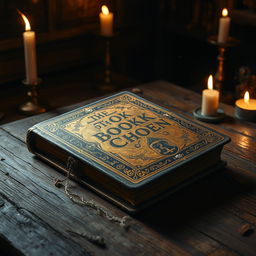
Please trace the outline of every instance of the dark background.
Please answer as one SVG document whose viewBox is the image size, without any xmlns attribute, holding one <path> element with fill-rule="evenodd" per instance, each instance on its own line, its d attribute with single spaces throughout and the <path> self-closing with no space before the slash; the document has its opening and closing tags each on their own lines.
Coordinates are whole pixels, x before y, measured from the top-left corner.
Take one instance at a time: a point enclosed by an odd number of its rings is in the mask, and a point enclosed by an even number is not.
<svg viewBox="0 0 256 256">
<path fill-rule="evenodd" d="M 111 40 L 112 72 L 121 75 L 123 80 L 133 80 L 139 82 L 148 82 L 154 80 L 161 79 L 172 82 L 184 87 L 199 91 L 206 86 L 206 80 L 210 73 L 216 73 L 218 48 L 208 42 L 208 37 L 217 34 L 218 22 L 222 8 L 227 7 L 232 20 L 230 35 L 241 41 L 236 47 L 229 48 L 226 55 L 225 72 L 225 89 L 233 93 L 237 84 L 238 71 L 241 66 L 251 67 L 252 73 L 256 72 L 255 63 L 256 55 L 255 46 L 256 40 L 255 36 L 256 14 L 254 8 L 256 4 L 254 0 L 147 0 L 114 0 L 110 1 L 86 0 L 0 0 L 0 87 L 24 80 L 24 58 L 22 36 L 24 25 L 16 9 L 18 9 L 26 14 L 30 20 L 32 28 L 37 34 L 37 44 L 38 66 L 39 73 L 47 84 L 47 75 L 65 73 L 69 71 L 83 68 L 87 72 L 103 72 L 104 66 L 105 42 L 103 38 L 98 35 L 99 27 L 98 15 L 102 4 L 107 4 L 115 16 L 115 35 Z M 80 78 L 89 83 L 91 78 L 87 76 L 83 77 L 79 74 Z M 120 89 L 124 87 L 120 81 Z"/>
</svg>

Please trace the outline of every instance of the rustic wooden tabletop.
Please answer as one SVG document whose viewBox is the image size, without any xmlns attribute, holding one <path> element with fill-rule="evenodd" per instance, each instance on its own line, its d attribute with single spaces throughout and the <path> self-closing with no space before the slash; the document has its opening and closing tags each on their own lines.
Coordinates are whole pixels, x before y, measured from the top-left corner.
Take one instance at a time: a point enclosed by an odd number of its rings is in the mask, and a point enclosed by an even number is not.
<svg viewBox="0 0 256 256">
<path fill-rule="evenodd" d="M 109 255 L 113 256 L 118 255 L 204 255 L 215 256 L 232 255 L 256 256 L 256 234 L 254 230 L 256 226 L 256 124 L 234 119 L 234 107 L 221 104 L 222 109 L 226 111 L 227 117 L 224 122 L 214 125 L 207 125 L 231 137 L 232 141 L 224 147 L 222 158 L 227 161 L 227 167 L 200 180 L 134 216 L 131 216 L 130 228 L 126 230 L 96 213 L 94 209 L 77 205 L 65 194 L 64 189 L 54 186 L 54 178 L 64 178 L 59 172 L 33 156 L 27 149 L 25 139 L 27 129 L 34 124 L 94 100 L 89 100 L 82 103 L 3 125 L 0 130 L 0 255 Z M 200 104 L 201 96 L 188 90 L 163 81 L 158 81 L 139 86 L 141 96 L 167 108 L 175 111 L 193 119 L 192 111 Z M 88 200 L 92 200 L 113 214 L 122 217 L 128 214 L 71 180 L 70 184 L 81 193 Z M 90 233 L 102 236 L 105 240 L 105 246 L 99 246 L 89 241 L 82 234 Z"/>
</svg>

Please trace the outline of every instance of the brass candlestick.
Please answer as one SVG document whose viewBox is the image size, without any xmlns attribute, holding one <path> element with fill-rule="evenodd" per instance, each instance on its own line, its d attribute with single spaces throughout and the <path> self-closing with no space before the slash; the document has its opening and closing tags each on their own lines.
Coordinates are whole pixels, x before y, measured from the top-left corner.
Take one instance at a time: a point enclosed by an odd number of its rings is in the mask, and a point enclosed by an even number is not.
<svg viewBox="0 0 256 256">
<path fill-rule="evenodd" d="M 38 87 L 41 83 L 43 81 L 39 78 L 37 81 L 32 84 L 30 84 L 26 81 L 25 80 L 21 82 L 27 87 L 28 91 L 27 92 L 28 97 L 28 101 L 23 104 L 20 107 L 19 105 L 19 110 L 22 114 L 29 115 L 33 115 L 43 113 L 47 110 L 39 104 L 38 99 Z"/>
<path fill-rule="evenodd" d="M 105 91 L 113 91 L 114 89 L 114 85 L 112 84 L 111 69 L 111 56 L 110 49 L 111 39 L 114 37 L 112 36 L 101 36 L 105 41 L 105 60 L 104 77 L 104 85 L 103 83 L 100 87 L 100 90 Z"/>
<path fill-rule="evenodd" d="M 104 71 L 103 84 L 101 84 L 99 85 L 99 89 L 102 91 L 112 91 L 116 88 L 115 87 L 112 80 L 111 63 L 111 42 L 113 38 L 114 38 L 116 34 L 115 34 L 108 36 L 103 35 L 100 33 L 96 33 L 96 35 L 100 37 L 103 41 L 104 39 L 105 47 L 104 66 Z"/>
<path fill-rule="evenodd" d="M 220 93 L 221 93 L 225 79 L 224 65 L 225 57 L 225 53 L 227 48 L 233 47 L 239 44 L 239 40 L 235 38 L 231 37 L 229 37 L 226 43 L 220 43 L 217 41 L 217 37 L 216 35 L 208 37 L 208 40 L 210 43 L 218 47 L 218 51 L 219 53 L 217 57 L 218 63 L 217 70 L 215 76 L 215 83 L 216 89 L 220 91 Z"/>
</svg>

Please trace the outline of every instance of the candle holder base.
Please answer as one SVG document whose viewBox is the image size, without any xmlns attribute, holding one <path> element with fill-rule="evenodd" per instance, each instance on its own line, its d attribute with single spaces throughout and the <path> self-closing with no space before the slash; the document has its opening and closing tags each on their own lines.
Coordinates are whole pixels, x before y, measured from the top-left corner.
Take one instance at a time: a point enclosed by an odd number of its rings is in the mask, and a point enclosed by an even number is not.
<svg viewBox="0 0 256 256">
<path fill-rule="evenodd" d="M 246 121 L 252 122 L 256 122 L 256 110 L 250 110 L 242 109 L 236 106 L 235 109 L 235 118 Z"/>
<path fill-rule="evenodd" d="M 0 120 L 4 117 L 4 113 L 0 112 Z"/>
<path fill-rule="evenodd" d="M 19 110 L 22 114 L 27 115 L 34 115 L 46 112 L 46 109 L 38 103 L 38 87 L 40 83 L 41 85 L 41 79 L 38 79 L 35 83 L 31 84 L 24 80 L 22 83 L 27 86 L 28 90 L 27 94 L 29 99 L 28 100 L 28 101 L 23 104 L 19 106 Z"/>
<path fill-rule="evenodd" d="M 202 114 L 201 111 L 201 107 L 196 108 L 193 112 L 194 117 L 197 119 L 197 120 L 209 123 L 218 123 L 222 122 L 225 118 L 226 116 L 223 110 L 222 109 L 218 109 L 217 111 L 217 115 L 215 116 L 207 116 Z"/>
<path fill-rule="evenodd" d="M 27 115 L 33 115 L 40 114 L 46 112 L 46 109 L 43 107 L 39 105 L 34 103 L 35 102 L 29 102 L 29 101 L 19 106 L 19 110 L 22 114 Z"/>
</svg>

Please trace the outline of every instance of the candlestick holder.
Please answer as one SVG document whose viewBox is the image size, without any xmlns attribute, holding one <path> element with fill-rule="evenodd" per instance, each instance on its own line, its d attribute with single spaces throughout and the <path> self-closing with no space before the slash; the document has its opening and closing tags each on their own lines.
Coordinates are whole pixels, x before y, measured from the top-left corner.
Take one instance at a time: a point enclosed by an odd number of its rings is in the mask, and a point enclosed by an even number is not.
<svg viewBox="0 0 256 256">
<path fill-rule="evenodd" d="M 111 40 L 113 39 L 114 35 L 110 36 L 103 36 L 103 35 L 101 36 L 105 42 L 105 62 L 104 79 L 104 85 L 103 83 L 100 87 L 100 90 L 105 91 L 113 91 L 115 88 L 112 82 L 111 65 L 111 55 L 110 48 Z"/>
<path fill-rule="evenodd" d="M 193 112 L 194 117 L 197 119 L 197 120 L 209 123 L 218 123 L 222 122 L 225 118 L 226 116 L 223 110 L 219 108 L 217 111 L 217 114 L 215 116 L 211 116 L 203 115 L 201 109 L 201 107 L 196 108 Z"/>
<path fill-rule="evenodd" d="M 215 76 L 215 85 L 216 89 L 220 91 L 220 94 L 223 88 L 223 84 L 225 79 L 224 64 L 225 59 L 225 55 L 227 48 L 233 47 L 238 45 L 240 41 L 237 39 L 233 37 L 228 37 L 228 39 L 226 43 L 219 43 L 217 40 L 217 35 L 213 35 L 215 36 L 210 36 L 207 41 L 218 48 L 218 54 L 217 58 L 218 62 L 217 70 Z"/>
<path fill-rule="evenodd" d="M 25 80 L 21 82 L 27 87 L 27 91 L 28 101 L 23 104 L 20 107 L 19 105 L 19 110 L 22 114 L 29 115 L 33 115 L 43 113 L 47 110 L 44 107 L 39 104 L 38 99 L 38 87 L 41 83 L 42 81 L 39 77 L 38 80 L 35 82 L 31 84 Z"/>
<path fill-rule="evenodd" d="M 106 92 L 114 91 L 116 87 L 113 82 L 112 80 L 111 63 L 111 41 L 116 37 L 117 33 L 113 33 L 112 35 L 108 36 L 102 35 L 102 34 L 98 32 L 94 33 L 94 34 L 104 41 L 105 47 L 104 65 L 103 84 L 102 82 L 99 86 L 99 89 L 102 91 L 108 91 Z"/>
</svg>

